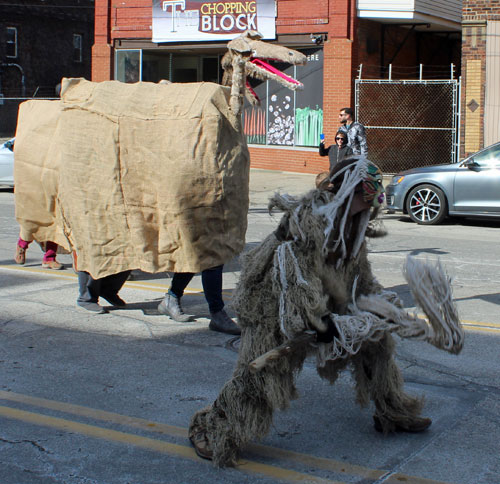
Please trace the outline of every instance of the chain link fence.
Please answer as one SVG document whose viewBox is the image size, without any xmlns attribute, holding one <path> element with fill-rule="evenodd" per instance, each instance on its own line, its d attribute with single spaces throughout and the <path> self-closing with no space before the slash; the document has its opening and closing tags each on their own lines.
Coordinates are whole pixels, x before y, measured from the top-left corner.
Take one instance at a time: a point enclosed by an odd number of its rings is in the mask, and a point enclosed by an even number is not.
<svg viewBox="0 0 500 484">
<path fill-rule="evenodd" d="M 459 80 L 417 80 L 413 81 L 369 80 L 357 79 L 356 84 L 356 119 L 366 127 L 369 158 L 380 167 L 384 173 L 389 174 L 416 167 L 447 163 L 452 163 L 458 160 Z"/>
</svg>

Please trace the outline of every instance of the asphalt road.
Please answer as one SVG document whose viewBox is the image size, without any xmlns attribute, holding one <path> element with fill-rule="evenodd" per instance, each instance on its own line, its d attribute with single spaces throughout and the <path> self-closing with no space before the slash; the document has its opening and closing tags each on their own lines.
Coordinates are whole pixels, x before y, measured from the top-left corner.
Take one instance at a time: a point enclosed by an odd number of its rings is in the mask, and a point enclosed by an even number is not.
<svg viewBox="0 0 500 484">
<path fill-rule="evenodd" d="M 372 408 L 362 409 L 355 404 L 352 378 L 347 371 L 332 387 L 316 376 L 313 361 L 307 362 L 298 380 L 299 397 L 287 411 L 277 413 L 271 433 L 260 443 L 247 447 L 237 468 L 220 470 L 197 458 L 185 437 L 190 417 L 198 409 L 210 403 L 231 374 L 237 356 L 238 338 L 209 331 L 206 306 L 198 276 L 194 279 L 185 298 L 185 309 L 198 316 L 196 322 L 179 324 L 157 313 L 156 306 L 169 284 L 168 276 L 136 272 L 120 293 L 129 306 L 96 316 L 76 307 L 77 283 L 67 255 L 58 258 L 69 267 L 57 272 L 41 269 L 41 250 L 34 244 L 29 248 L 26 266 L 16 266 L 12 259 L 19 230 L 14 217 L 14 193 L 0 189 L 0 484 L 111 484 L 320 482 L 325 483 L 415 483 L 500 484 L 500 312 L 500 222 L 456 220 L 434 227 L 421 227 L 398 215 L 383 215 L 390 235 L 370 242 L 370 258 L 377 278 L 386 287 L 397 291 L 409 309 L 414 306 L 400 268 L 408 254 L 433 261 L 439 258 L 453 280 L 454 295 L 466 332 L 465 346 L 460 356 L 451 355 L 420 342 L 398 339 L 397 356 L 409 393 L 426 395 L 425 415 L 433 418 L 433 425 L 424 434 L 381 436 L 372 427 Z M 272 217 L 266 212 L 267 199 L 276 190 L 298 195 L 312 187 L 314 176 L 251 170 L 251 200 L 247 246 L 255 245 L 277 226 L 279 215 Z M 237 258 L 225 266 L 224 284 L 225 298 L 230 307 L 231 293 L 240 272 Z"/>
</svg>

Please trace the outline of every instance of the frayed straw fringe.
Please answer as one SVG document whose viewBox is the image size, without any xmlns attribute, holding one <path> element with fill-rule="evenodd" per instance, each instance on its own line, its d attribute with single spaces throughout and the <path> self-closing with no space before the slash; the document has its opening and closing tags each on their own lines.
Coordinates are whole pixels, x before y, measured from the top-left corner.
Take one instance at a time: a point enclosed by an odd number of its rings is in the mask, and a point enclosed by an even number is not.
<svg viewBox="0 0 500 484">
<path fill-rule="evenodd" d="M 337 263 L 338 268 L 347 254 L 347 250 L 345 240 L 345 228 L 356 186 L 366 178 L 367 174 L 368 160 L 362 158 L 354 165 L 347 166 L 343 169 L 338 171 L 330 180 L 332 182 L 338 178 L 343 177 L 342 183 L 331 203 L 318 205 L 313 202 L 312 209 L 313 215 L 322 217 L 326 222 L 326 226 L 324 230 L 324 234 L 323 253 L 325 254 L 329 251 L 335 252 L 341 246 L 341 254 Z M 369 219 L 369 212 L 367 211 L 361 223 L 363 224 L 358 232 L 356 241 L 354 243 L 355 250 L 352 251 L 351 257 L 355 258 L 364 239 L 366 229 Z M 331 241 L 331 236 L 334 229 L 338 237 L 336 240 Z M 344 207 L 344 212 L 338 217 L 340 207 Z"/>
<path fill-rule="evenodd" d="M 342 187 L 336 195 L 323 190 L 314 190 L 300 199 L 286 195 L 277 194 L 270 200 L 269 209 L 276 207 L 285 212 L 278 229 L 260 244 L 242 256 L 242 272 L 232 300 L 242 332 L 237 365 L 231 378 L 224 386 L 214 403 L 193 415 L 190 426 L 190 436 L 202 429 L 213 452 L 213 463 L 217 466 L 234 465 L 241 447 L 251 440 L 263 437 L 269 430 L 275 409 L 285 409 L 296 396 L 295 379 L 308 353 L 316 355 L 318 374 L 333 383 L 341 370 L 350 363 L 356 383 L 357 401 L 364 406 L 371 399 L 375 404 L 377 416 L 385 432 L 394 430 L 397 424 L 408 425 L 415 421 L 422 410 L 423 400 L 404 393 L 402 377 L 394 361 L 394 341 L 390 333 L 424 340 L 456 354 L 463 346 L 463 333 L 452 299 L 450 282 L 439 263 L 435 268 L 409 258 L 405 266 L 405 275 L 415 300 L 429 318 L 430 323 L 405 311 L 395 292 L 384 291 L 373 276 L 363 241 L 366 227 L 378 225 L 374 220 L 362 219 L 356 233 L 361 239 L 352 244 L 357 254 L 348 254 L 344 230 L 352 230 L 352 220 L 347 220 L 352 191 L 364 174 L 362 161 L 353 172 L 346 172 Z M 257 371 L 252 371 L 252 362 L 310 331 L 324 332 L 328 327 L 324 317 L 331 320 L 338 334 L 331 343 L 305 343 L 268 362 Z"/>
<path fill-rule="evenodd" d="M 300 202 L 292 197 L 276 196 L 273 202 L 275 206 L 288 207 L 292 213 L 289 222 L 289 230 L 295 239 L 279 243 L 275 249 L 272 269 L 275 292 L 279 301 L 279 319 L 280 329 L 285 338 L 290 339 L 302 331 L 309 329 L 323 331 L 327 328 L 323 318 L 328 315 L 338 334 L 331 343 L 317 345 L 317 365 L 325 367 L 326 361 L 349 357 L 358 353 L 365 342 L 376 342 L 380 340 L 384 332 L 393 332 L 404 338 L 414 338 L 423 340 L 452 353 L 458 353 L 463 345 L 463 332 L 452 297 L 450 282 L 439 262 L 433 267 L 408 256 L 404 269 L 404 274 L 416 303 L 424 312 L 429 319 L 430 325 L 424 320 L 403 310 L 395 294 L 384 291 L 374 294 L 355 296 L 356 286 L 354 281 L 351 298 L 344 315 L 328 311 L 321 276 L 324 269 L 311 256 L 311 251 L 305 251 L 299 242 L 307 242 L 304 234 L 316 242 L 321 230 L 321 223 L 313 224 L 322 220 L 326 227 L 321 235 L 327 239 L 331 236 L 334 217 L 330 218 L 332 213 L 337 214 L 339 194 L 329 201 L 317 193 L 312 192 Z M 353 251 L 357 256 L 365 236 L 361 229 L 361 237 L 356 240 Z M 369 224 L 369 211 L 359 222 L 363 229 Z M 297 230 L 301 225 L 309 229 L 304 232 Z M 344 241 L 339 237 L 333 247 Z"/>
<path fill-rule="evenodd" d="M 428 317 L 430 325 L 424 339 L 428 342 L 437 347 L 456 354 L 462 349 L 464 340 L 464 332 L 460 322 L 456 307 L 453 302 L 451 280 L 446 274 L 439 260 L 434 267 L 429 264 L 424 264 L 412 257 L 408 257 L 403 270 L 413 297 L 416 303 Z"/>
<path fill-rule="evenodd" d="M 425 320 L 407 312 L 397 304 L 393 293 L 383 291 L 378 294 L 360 296 L 354 303 L 350 304 L 347 315 L 329 314 L 339 335 L 331 343 L 318 345 L 317 362 L 319 366 L 325 366 L 326 361 L 349 357 L 357 353 L 365 342 L 378 342 L 385 332 L 393 332 L 404 338 L 412 338 L 422 340 L 456 355 L 463 348 L 464 334 L 456 308 L 453 302 L 450 282 L 439 261 L 434 267 L 408 256 L 404 268 L 404 274 L 416 303 L 429 319 L 430 325 Z"/>
</svg>

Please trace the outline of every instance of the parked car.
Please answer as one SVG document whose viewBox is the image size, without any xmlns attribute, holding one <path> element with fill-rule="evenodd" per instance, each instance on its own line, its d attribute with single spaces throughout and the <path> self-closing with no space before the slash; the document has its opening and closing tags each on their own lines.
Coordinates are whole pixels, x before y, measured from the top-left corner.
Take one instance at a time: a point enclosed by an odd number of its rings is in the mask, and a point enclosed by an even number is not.
<svg viewBox="0 0 500 484">
<path fill-rule="evenodd" d="M 14 138 L 3 143 L 0 147 L 0 186 L 14 187 L 14 179 L 13 175 L 14 161 L 14 157 L 13 148 L 15 139 Z"/>
<path fill-rule="evenodd" d="M 398 211 L 409 215 L 412 220 L 420 224 L 438 224 L 447 216 L 496 217 L 500 218 L 500 143 L 496 143 L 475 153 L 462 161 L 455 163 L 416 168 L 400 172 L 392 178 L 391 183 L 386 187 L 387 207 L 389 211 Z"/>
</svg>

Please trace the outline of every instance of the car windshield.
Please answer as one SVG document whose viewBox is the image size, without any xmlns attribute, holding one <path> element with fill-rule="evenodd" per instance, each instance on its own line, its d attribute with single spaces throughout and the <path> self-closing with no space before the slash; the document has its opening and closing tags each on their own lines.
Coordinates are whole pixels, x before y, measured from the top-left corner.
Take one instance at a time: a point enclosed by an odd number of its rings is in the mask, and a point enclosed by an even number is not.
<svg viewBox="0 0 500 484">
<path fill-rule="evenodd" d="M 494 166 L 500 166 L 500 144 L 497 144 L 488 149 L 483 151 L 479 153 L 473 157 L 473 161 L 480 165 L 485 166 L 493 167 Z"/>
</svg>

